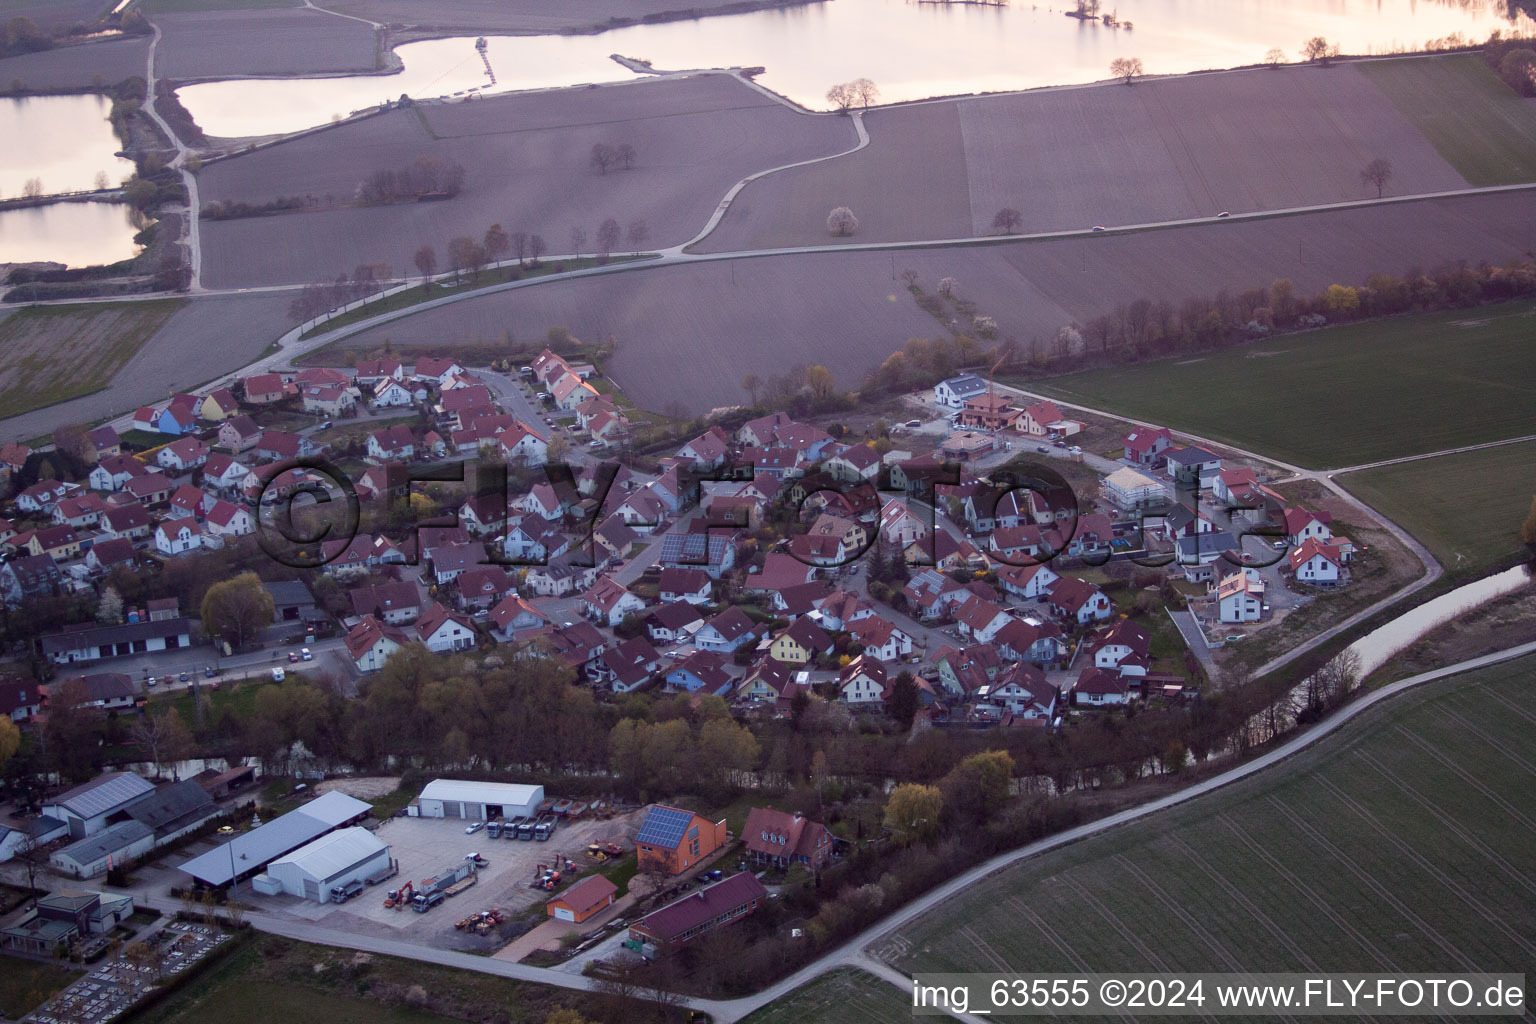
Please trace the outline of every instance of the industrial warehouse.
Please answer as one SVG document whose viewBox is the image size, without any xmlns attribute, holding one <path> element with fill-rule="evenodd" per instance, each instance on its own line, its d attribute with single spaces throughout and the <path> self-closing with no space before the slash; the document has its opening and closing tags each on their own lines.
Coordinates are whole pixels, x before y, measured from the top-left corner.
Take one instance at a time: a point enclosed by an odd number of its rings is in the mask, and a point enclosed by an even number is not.
<svg viewBox="0 0 1536 1024">
<path fill-rule="evenodd" d="M 475 822 L 533 816 L 544 797 L 543 786 L 446 779 L 437 779 L 428 783 L 410 809 L 412 816 L 465 818 Z"/>
<path fill-rule="evenodd" d="M 364 885 L 378 883 L 395 871 L 390 847 L 366 828 L 350 827 L 332 832 L 270 863 L 265 874 L 256 876 L 252 884 L 256 891 L 271 895 L 284 893 L 319 902 L 343 902 L 362 891 Z"/>
<path fill-rule="evenodd" d="M 330 832 L 362 820 L 371 814 L 371 805 L 339 792 L 333 791 L 322 795 L 305 805 L 186 862 L 179 868 L 204 886 L 217 887 L 261 872 L 272 862 Z"/>
</svg>

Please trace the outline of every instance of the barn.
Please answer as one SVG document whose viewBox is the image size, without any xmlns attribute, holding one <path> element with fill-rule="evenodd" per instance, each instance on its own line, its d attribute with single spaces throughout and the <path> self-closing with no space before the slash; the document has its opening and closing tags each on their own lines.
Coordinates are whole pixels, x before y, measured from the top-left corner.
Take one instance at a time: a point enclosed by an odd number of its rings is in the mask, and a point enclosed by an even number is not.
<svg viewBox="0 0 1536 1024">
<path fill-rule="evenodd" d="M 348 827 L 328 834 L 270 863 L 266 873 L 280 884 L 282 892 L 323 903 L 332 901 L 331 890 L 354 880 L 361 881 L 392 866 L 391 848 L 365 827 Z"/>
<path fill-rule="evenodd" d="M 424 787 L 414 807 L 415 813 L 422 817 L 445 817 L 484 821 L 534 815 L 539 803 L 544 800 L 543 786 L 505 783 L 444 779 L 435 779 Z"/>
</svg>

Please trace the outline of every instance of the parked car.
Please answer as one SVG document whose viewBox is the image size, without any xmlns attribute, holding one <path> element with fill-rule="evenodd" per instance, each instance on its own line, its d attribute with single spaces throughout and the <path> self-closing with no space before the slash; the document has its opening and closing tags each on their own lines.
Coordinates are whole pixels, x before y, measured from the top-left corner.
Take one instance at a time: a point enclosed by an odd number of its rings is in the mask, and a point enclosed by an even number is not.
<svg viewBox="0 0 1536 1024">
<path fill-rule="evenodd" d="M 473 834 L 478 832 L 485 827 L 485 823 L 477 821 L 464 828 L 465 834 Z"/>
<path fill-rule="evenodd" d="M 189 672 L 184 671 L 179 674 L 179 681 L 184 683 L 189 682 L 191 678 Z"/>
<path fill-rule="evenodd" d="M 147 676 L 145 683 L 146 686 L 152 688 L 158 684 L 155 676 Z"/>
<path fill-rule="evenodd" d="M 906 421 L 905 426 L 909 428 L 918 428 L 922 426 L 922 420 L 918 419 L 913 419 Z"/>
<path fill-rule="evenodd" d="M 1222 219 L 1229 218 L 1231 215 L 1229 211 L 1222 211 L 1216 215 L 1218 219 Z"/>
<path fill-rule="evenodd" d="M 1094 232 L 1103 232 L 1107 230 L 1107 228 L 1101 225 L 1094 225 L 1091 230 Z"/>
<path fill-rule="evenodd" d="M 213 678 L 215 675 L 215 671 L 212 665 L 205 665 L 203 671 L 204 678 Z"/>
<path fill-rule="evenodd" d="M 313 657 L 312 653 L 308 647 L 301 648 L 300 656 L 302 661 L 312 661 Z"/>
<path fill-rule="evenodd" d="M 1048 454 L 1048 448 L 1045 446 L 1037 446 L 1037 453 L 1043 453 Z"/>
<path fill-rule="evenodd" d="M 271 668 L 271 676 L 274 682 L 280 682 L 284 681 L 286 675 L 285 670 L 280 666 Z"/>
<path fill-rule="evenodd" d="M 289 651 L 287 654 L 287 660 L 291 663 L 296 663 L 301 659 L 297 651 Z"/>
</svg>

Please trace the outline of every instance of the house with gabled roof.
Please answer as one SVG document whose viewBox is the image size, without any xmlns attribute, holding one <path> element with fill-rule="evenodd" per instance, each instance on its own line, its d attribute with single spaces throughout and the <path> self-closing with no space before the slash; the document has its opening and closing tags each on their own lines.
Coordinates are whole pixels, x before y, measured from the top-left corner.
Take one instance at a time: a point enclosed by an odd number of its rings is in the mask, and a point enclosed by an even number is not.
<svg viewBox="0 0 1536 1024">
<path fill-rule="evenodd" d="M 344 640 L 348 653 L 359 672 L 367 673 L 380 670 L 396 651 L 410 641 L 408 635 L 393 625 L 383 623 L 371 615 L 365 615 L 347 634 Z"/>
<path fill-rule="evenodd" d="M 1246 623 L 1259 621 L 1262 617 L 1264 605 L 1265 583 L 1258 569 L 1245 567 L 1221 579 L 1217 585 L 1215 592 L 1219 621 L 1226 623 Z"/>
<path fill-rule="evenodd" d="M 990 682 L 983 685 L 968 696 L 979 705 L 989 705 L 1000 710 L 1005 710 L 1015 718 L 1027 721 L 1049 721 L 1056 711 L 1059 697 L 1058 690 L 1047 682 L 1042 671 L 1034 665 L 1026 662 L 1016 662 Z"/>
<path fill-rule="evenodd" d="M 84 563 L 89 571 L 96 574 L 103 574 L 120 565 L 132 567 L 136 560 L 136 552 L 131 540 L 121 537 L 114 537 L 104 540 L 98 540 L 85 555 Z"/>
<path fill-rule="evenodd" d="M 23 511 L 35 513 L 50 514 L 57 503 L 80 489 L 79 485 L 65 481 L 55 479 L 51 480 L 40 480 L 19 493 L 15 500 L 17 507 Z"/>
<path fill-rule="evenodd" d="M 409 426 L 402 424 L 395 424 L 370 433 L 367 440 L 367 457 L 371 462 L 379 463 L 396 460 L 408 460 L 415 455 L 415 437 Z"/>
<path fill-rule="evenodd" d="M 601 576 L 582 598 L 582 605 L 586 614 L 595 621 L 610 627 L 617 626 L 627 615 L 641 613 L 645 607 L 644 600 L 630 591 L 621 583 L 609 576 Z"/>
<path fill-rule="evenodd" d="M 428 356 L 420 356 L 417 360 L 413 369 L 413 376 L 418 381 L 440 387 L 453 376 L 463 373 L 465 369 L 451 358 Z"/>
<path fill-rule="evenodd" d="M 886 662 L 897 662 L 911 655 L 913 647 L 913 639 L 906 631 L 889 620 L 879 615 L 871 615 L 852 622 L 847 628 L 863 647 L 864 652 Z"/>
<path fill-rule="evenodd" d="M 586 589 L 596 580 L 598 572 L 596 567 L 575 564 L 574 551 L 559 555 L 551 557 L 547 563 L 529 569 L 526 578 L 527 585 L 537 596 L 556 597 Z"/>
<path fill-rule="evenodd" d="M 247 508 L 220 499 L 215 501 L 204 516 L 203 532 L 208 536 L 223 539 L 254 534 L 256 527 L 255 520 Z"/>
<path fill-rule="evenodd" d="M 516 593 L 509 593 L 492 608 L 489 617 L 492 636 L 499 643 L 513 643 L 522 635 L 547 626 L 550 620 Z"/>
<path fill-rule="evenodd" d="M 1061 576 L 1051 584 L 1047 591 L 1046 601 L 1056 614 L 1083 624 L 1108 618 L 1113 613 L 1113 606 L 1107 596 L 1096 586 L 1072 576 Z"/>
<path fill-rule="evenodd" d="M 987 382 L 975 374 L 964 374 L 942 381 L 934 387 L 934 400 L 936 405 L 952 411 L 963 410 L 966 401 L 984 395 L 987 390 Z"/>
<path fill-rule="evenodd" d="M 1229 504 L 1241 504 L 1237 497 L 1258 488 L 1256 473 L 1251 467 L 1240 467 L 1221 470 L 1211 485 L 1214 497 Z"/>
<path fill-rule="evenodd" d="M 693 812 L 656 803 L 649 808 L 636 836 L 635 841 L 639 870 L 667 876 L 679 874 L 721 848 L 729 840 L 725 819 L 714 822 Z"/>
<path fill-rule="evenodd" d="M 121 538 L 131 541 L 148 537 L 152 528 L 151 520 L 143 507 L 137 501 L 108 508 L 99 518 L 99 525 L 102 531 L 112 538 Z"/>
<path fill-rule="evenodd" d="M 1171 432 L 1162 427 L 1135 427 L 1122 438 L 1123 459 L 1144 470 L 1155 470 L 1161 468 L 1165 462 L 1164 453 L 1175 446 Z"/>
<path fill-rule="evenodd" d="M 727 659 L 718 652 L 696 650 L 667 668 L 664 675 L 664 683 L 667 690 L 726 696 L 736 686 L 735 681 L 727 668 Z"/>
<path fill-rule="evenodd" d="M 164 555 L 180 555 L 196 549 L 202 546 L 202 536 L 194 520 L 190 518 L 169 519 L 157 525 L 153 535 L 155 549 Z"/>
<path fill-rule="evenodd" d="M 131 456 L 121 455 L 104 457 L 91 471 L 88 477 L 89 486 L 96 491 L 113 492 L 120 490 L 131 478 L 151 472 L 150 468 Z"/>
<path fill-rule="evenodd" d="M 699 568 L 677 567 L 662 568 L 659 578 L 659 600 L 664 603 L 681 601 L 697 605 L 708 604 L 711 600 L 713 581 L 707 572 Z"/>
<path fill-rule="evenodd" d="M 855 708 L 880 709 L 884 707 L 891 680 L 888 669 L 882 660 L 868 654 L 862 654 L 853 659 L 839 671 L 838 682 L 839 697 L 845 703 Z"/>
<path fill-rule="evenodd" d="M 455 582 L 458 609 L 465 612 L 478 612 L 488 610 L 507 594 L 515 591 L 516 576 L 508 567 L 497 565 L 480 565 L 467 570 L 459 575 Z"/>
<path fill-rule="evenodd" d="M 1333 535 L 1331 529 L 1331 513 L 1324 511 L 1314 512 L 1299 506 L 1290 506 L 1283 511 L 1285 538 L 1289 546 L 1296 547 L 1311 538 L 1325 544 L 1331 542 Z"/>
<path fill-rule="evenodd" d="M 85 490 L 65 498 L 55 505 L 52 512 L 52 519 L 55 524 L 80 529 L 94 525 L 98 522 L 100 515 L 111 507 L 99 494 Z"/>
<path fill-rule="evenodd" d="M 167 470 L 178 473 L 188 472 L 204 464 L 209 454 L 209 448 L 197 437 L 184 437 L 161 448 L 157 453 L 156 460 L 158 465 Z"/>
<path fill-rule="evenodd" d="M 1070 696 L 1072 705 L 1092 707 L 1123 706 L 1131 703 L 1135 691 L 1140 685 L 1138 677 L 1095 666 L 1089 665 L 1083 669 L 1071 690 Z"/>
<path fill-rule="evenodd" d="M 760 634 L 760 629 L 741 609 L 732 607 L 723 611 L 706 622 L 695 635 L 694 642 L 699 649 L 732 652 L 745 644 L 754 641 Z"/>
<path fill-rule="evenodd" d="M 1060 627 L 1054 623 L 1014 618 L 995 635 L 995 644 L 999 658 L 1010 662 L 1028 661 L 1041 666 L 1053 665 L 1066 657 L 1067 650 Z"/>
<path fill-rule="evenodd" d="M 1289 553 L 1287 565 L 1298 581 L 1319 585 L 1330 586 L 1338 583 L 1341 577 L 1343 560 L 1338 547 L 1310 537 L 1297 548 Z"/>
<path fill-rule="evenodd" d="M 1184 448 L 1173 448 L 1163 453 L 1166 471 L 1183 487 L 1203 489 L 1213 487 L 1222 469 L 1222 458 L 1202 447 L 1192 446 Z"/>
<path fill-rule="evenodd" d="M 648 636 L 656 643 L 675 643 L 689 641 L 703 622 L 702 613 L 694 606 L 684 601 L 664 604 L 650 611 L 644 619 Z"/>
<path fill-rule="evenodd" d="M 780 661 L 765 655 L 754 663 L 743 678 L 736 684 L 734 701 L 754 705 L 772 705 L 777 709 L 786 707 L 797 692 L 809 692 L 809 673 L 802 666 Z"/>
<path fill-rule="evenodd" d="M 516 463 L 528 466 L 541 466 L 547 462 L 548 440 L 546 436 L 524 422 L 519 420 L 499 433 L 496 437 L 497 444 L 504 457 Z"/>
<path fill-rule="evenodd" d="M 419 592 L 415 584 L 404 580 L 383 582 L 373 585 L 356 587 L 348 592 L 353 613 L 359 616 L 372 616 L 387 625 L 402 625 L 411 623 L 419 616 L 421 608 Z"/>
<path fill-rule="evenodd" d="M 700 519 L 688 520 L 688 533 L 670 532 L 664 535 L 659 562 L 663 567 L 701 567 L 712 579 L 718 579 L 735 565 L 736 549 L 734 535 L 718 528 L 710 530 L 707 521 Z M 748 585 L 754 589 L 762 585 L 759 581 Z"/>
<path fill-rule="evenodd" d="M 267 373 L 245 377 L 242 382 L 242 387 L 245 403 L 251 405 L 264 405 L 276 403 L 297 392 L 286 390 L 280 373 Z"/>
<path fill-rule="evenodd" d="M 696 469 L 705 470 L 717 468 L 723 464 L 730 450 L 730 441 L 723 429 L 716 425 L 712 425 L 700 435 L 682 446 L 677 453 L 678 457 L 687 461 Z"/>
<path fill-rule="evenodd" d="M 1047 594 L 1050 587 L 1060 576 L 1046 563 L 1025 565 L 1009 565 L 998 568 L 998 584 L 1006 593 L 1022 599 L 1041 599 Z"/>
<path fill-rule="evenodd" d="M 951 612 L 960 632 L 977 643 L 989 643 L 1011 617 L 1004 608 L 990 601 L 972 595 L 970 599 L 956 605 Z"/>
<path fill-rule="evenodd" d="M 476 645 L 476 637 L 473 625 L 468 618 L 450 610 L 439 602 L 434 602 L 422 610 L 415 624 L 415 634 L 427 648 L 436 653 L 474 649 Z"/>
<path fill-rule="evenodd" d="M 1033 437 L 1042 438 L 1049 436 L 1052 432 L 1052 426 L 1063 420 L 1060 409 L 1054 402 L 1043 400 L 1023 408 L 1015 427 L 1020 432 Z"/>
<path fill-rule="evenodd" d="M 1150 665 L 1150 635 L 1136 623 L 1128 619 L 1121 619 L 1098 633 L 1089 641 L 1093 666 L 1103 669 L 1114 670 L 1121 674 L 1145 675 Z"/>
<path fill-rule="evenodd" d="M 648 682 L 661 670 L 664 660 L 649 641 L 644 636 L 636 636 L 604 651 L 598 658 L 596 669 L 592 674 L 600 681 L 608 683 L 611 690 L 616 693 L 632 692 Z"/>
<path fill-rule="evenodd" d="M 211 452 L 204 463 L 202 480 L 204 485 L 223 491 L 236 491 L 250 471 L 249 467 L 227 455 Z"/>
<path fill-rule="evenodd" d="M 368 402 L 374 409 L 406 407 L 412 405 L 415 400 L 415 394 L 411 388 L 397 379 L 390 377 L 385 377 L 369 385 L 371 390 Z"/>
<path fill-rule="evenodd" d="M 749 811 L 742 834 L 748 857 L 754 864 L 783 869 L 798 864 L 815 871 L 825 867 L 833 857 L 834 845 L 832 835 L 824 825 L 807 819 L 801 815 L 767 808 L 752 807 Z"/>
<path fill-rule="evenodd" d="M 803 665 L 813 661 L 816 657 L 830 654 L 833 648 L 833 639 L 808 617 L 800 617 L 776 635 L 769 644 L 768 653 L 771 658 L 788 664 Z"/>
</svg>

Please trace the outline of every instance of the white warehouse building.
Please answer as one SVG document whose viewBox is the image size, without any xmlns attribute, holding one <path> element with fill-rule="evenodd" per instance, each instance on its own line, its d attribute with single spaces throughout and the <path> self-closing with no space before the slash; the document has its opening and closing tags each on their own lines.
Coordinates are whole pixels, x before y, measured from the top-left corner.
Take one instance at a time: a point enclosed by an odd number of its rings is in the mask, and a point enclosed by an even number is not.
<svg viewBox="0 0 1536 1024">
<path fill-rule="evenodd" d="M 425 786 L 411 812 L 422 817 L 454 817 L 482 821 L 533 815 L 539 803 L 544 800 L 543 786 L 446 779 L 436 779 Z"/>
<path fill-rule="evenodd" d="M 361 881 L 392 867 L 391 848 L 365 827 L 348 827 L 328 834 L 270 863 L 266 873 L 280 888 L 272 887 L 278 891 L 323 903 L 332 901 L 331 887 L 343 886 L 354 880 Z"/>
</svg>

